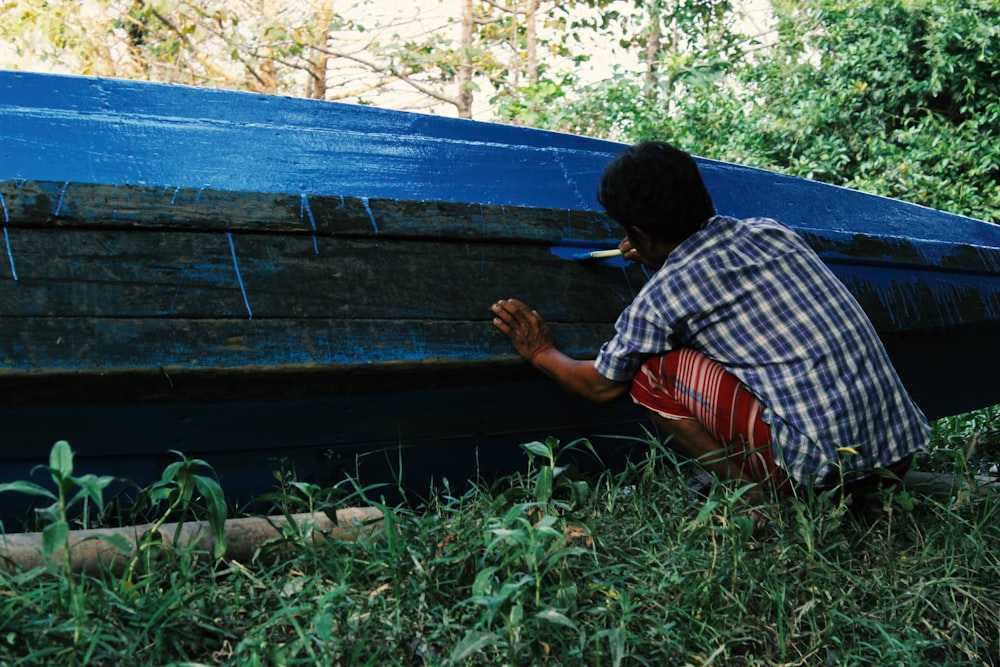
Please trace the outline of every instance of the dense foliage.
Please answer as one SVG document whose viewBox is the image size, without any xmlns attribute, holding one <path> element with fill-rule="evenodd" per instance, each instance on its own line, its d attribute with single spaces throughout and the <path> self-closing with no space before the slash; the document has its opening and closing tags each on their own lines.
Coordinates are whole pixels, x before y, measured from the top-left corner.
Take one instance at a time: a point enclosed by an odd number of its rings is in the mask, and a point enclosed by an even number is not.
<svg viewBox="0 0 1000 667">
<path fill-rule="evenodd" d="M 684 473 L 660 445 L 636 443 L 647 455 L 622 471 L 581 479 L 566 464 L 566 447 L 552 441 L 525 444 L 529 460 L 524 472 L 488 487 L 444 488 L 426 503 L 385 508 L 383 529 L 354 541 L 318 540 L 307 530 L 287 529 L 283 538 L 262 546 L 252 561 L 220 560 L 145 543 L 125 572 L 91 577 L 72 574 L 56 559 L 48 570 L 0 571 L 0 664 L 463 665 L 806 665 L 990 665 L 1000 663 L 1000 497 L 995 491 L 977 495 L 972 486 L 945 501 L 905 491 L 879 496 L 868 514 L 858 514 L 832 496 L 802 497 L 766 510 L 771 522 L 756 529 L 740 504 L 740 489 L 716 487 L 700 502 L 687 494 Z M 288 512 L 329 508 L 330 491 L 299 482 L 287 485 L 278 507 Z M 149 490 L 158 498 L 197 504 L 198 494 L 184 494 L 185 485 L 208 478 L 176 473 Z M 356 494 L 347 503 L 365 502 Z"/>
<path fill-rule="evenodd" d="M 769 46 L 729 39 L 707 40 L 686 59 L 663 59 L 661 67 L 671 69 L 653 84 L 625 71 L 593 87 L 570 105 L 540 120 L 552 126 L 627 140 L 662 137 L 704 156 L 775 169 L 1000 223 L 1000 5 L 992 0 L 891 0 L 875 3 L 846 0 L 809 0 L 802 2 L 775 2 L 776 40 Z"/>
</svg>

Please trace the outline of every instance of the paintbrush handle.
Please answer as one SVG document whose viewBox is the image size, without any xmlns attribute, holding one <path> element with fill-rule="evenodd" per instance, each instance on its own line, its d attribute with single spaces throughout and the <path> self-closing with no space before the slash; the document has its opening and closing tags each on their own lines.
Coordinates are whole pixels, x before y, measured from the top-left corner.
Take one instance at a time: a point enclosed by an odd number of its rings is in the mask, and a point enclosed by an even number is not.
<svg viewBox="0 0 1000 667">
<path fill-rule="evenodd" d="M 590 252 L 588 255 L 591 258 L 596 259 L 600 259 L 616 257 L 622 254 L 621 250 L 617 249 L 613 249 L 611 250 L 603 250 Z"/>
</svg>

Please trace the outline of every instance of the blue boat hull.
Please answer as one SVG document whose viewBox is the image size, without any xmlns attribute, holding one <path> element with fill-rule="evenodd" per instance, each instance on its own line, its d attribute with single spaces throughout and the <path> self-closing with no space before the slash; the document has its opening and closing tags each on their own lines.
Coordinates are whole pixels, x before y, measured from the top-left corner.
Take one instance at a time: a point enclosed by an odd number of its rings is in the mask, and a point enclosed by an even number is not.
<svg viewBox="0 0 1000 667">
<path fill-rule="evenodd" d="M 0 265 L 0 482 L 26 478 L 56 439 L 69 440 L 83 469 L 149 483 L 178 450 L 211 462 L 234 501 L 247 502 L 279 484 L 285 472 L 327 486 L 351 477 L 393 496 L 401 488 L 425 492 L 430 478 L 457 483 L 522 467 L 518 443 L 554 436 L 564 441 L 590 435 L 610 462 L 625 455 L 644 423 L 632 405 L 598 408 L 571 399 L 525 366 L 489 322 L 488 304 L 515 295 L 547 314 L 563 347 L 578 356 L 593 355 L 646 275 L 617 261 L 574 262 L 580 251 L 616 246 L 619 232 L 602 214 L 593 194 L 604 165 L 622 146 L 584 137 L 331 103 L 146 83 L 0 72 L 0 190 L 4 245 Z M 703 159 L 701 166 L 720 214 L 773 217 L 799 230 L 855 294 L 875 324 L 909 390 L 932 419 L 1000 402 L 1000 275 L 1000 228 L 987 223 L 810 181 Z M 4 497 L 0 514 L 9 517 L 25 509 Z"/>
</svg>

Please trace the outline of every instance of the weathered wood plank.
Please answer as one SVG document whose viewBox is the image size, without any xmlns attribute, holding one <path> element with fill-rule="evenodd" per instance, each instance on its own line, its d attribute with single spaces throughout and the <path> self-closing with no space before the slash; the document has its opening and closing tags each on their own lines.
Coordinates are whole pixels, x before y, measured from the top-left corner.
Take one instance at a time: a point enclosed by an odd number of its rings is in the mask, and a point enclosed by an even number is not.
<svg viewBox="0 0 1000 667">
<path fill-rule="evenodd" d="M 554 320 L 612 321 L 645 279 L 638 267 L 624 268 L 607 263 L 568 261 L 553 254 L 547 246 L 340 238 L 273 235 L 114 230 L 9 229 L 7 238 L 19 279 L 0 279 L 0 318 L 49 317 L 125 318 L 164 317 L 187 318 L 295 318 L 484 320 L 493 301 L 515 295 L 538 304 Z"/>
<path fill-rule="evenodd" d="M 979 326 L 995 326 L 1000 314 L 1000 291 L 992 292 L 984 290 L 981 276 L 973 274 L 944 275 L 939 270 L 887 266 L 861 267 L 854 265 L 833 264 L 831 268 L 858 300 L 883 339 L 901 335 L 912 335 L 935 331 L 951 331 Z"/>
<path fill-rule="evenodd" d="M 77 453 L 74 472 L 117 476 L 143 487 L 157 480 L 165 466 L 177 460 L 171 449 L 210 462 L 229 500 L 241 507 L 288 479 L 354 490 L 347 477 L 366 487 L 371 495 L 394 502 L 401 487 L 417 498 L 425 496 L 433 479 L 439 487 L 446 478 L 453 489 L 463 488 L 468 480 L 523 470 L 525 458 L 517 445 L 553 435 L 568 442 L 581 437 L 590 438 L 601 455 L 601 462 L 584 455 L 574 460 L 582 467 L 617 466 L 642 434 L 643 419 L 637 407 L 627 400 L 610 407 L 583 403 L 532 371 L 519 381 L 500 381 L 491 375 L 474 376 L 474 369 L 464 368 L 458 385 L 428 380 L 404 390 L 371 385 L 367 390 L 289 399 L 278 393 L 286 385 L 274 378 L 272 395 L 252 400 L 221 400 L 222 396 L 188 403 L 167 400 L 150 404 L 133 398 L 118 402 L 93 396 L 93 404 L 56 403 L 0 409 L 0 430 L 4 435 L 4 454 L 0 461 L 0 481 L 30 479 L 33 467 L 45 463 L 48 450 L 54 440 L 67 439 Z M 16 529 L 18 519 L 31 515 L 29 497 L 5 493 L 0 514 L 8 530 Z M 568 454 L 562 463 L 574 461 Z"/>
<path fill-rule="evenodd" d="M 639 268 L 624 269 L 607 263 L 565 261 L 545 246 L 289 236 L 266 234 L 185 233 L 156 231 L 8 229 L 7 238 L 19 279 L 0 280 L 0 318 L 48 317 L 119 318 L 317 318 L 481 320 L 492 300 L 517 294 L 556 321 L 612 322 L 645 279 Z M 981 275 L 971 271 L 948 273 L 902 263 L 845 264 L 835 259 L 830 265 L 859 300 L 882 336 L 995 322 L 1000 316 L 1000 291 L 983 291 Z"/>
<path fill-rule="evenodd" d="M 318 365 L 346 373 L 359 367 L 397 363 L 432 363 L 438 360 L 467 361 L 517 359 L 504 337 L 491 326 L 487 312 L 476 321 L 397 319 L 176 319 L 36 318 L 29 322 L 9 317 L 0 320 L 0 377 L 29 376 L 50 373 L 92 374 L 163 369 L 205 369 L 214 371 L 289 368 Z M 561 344 L 572 354 L 594 354 L 596 345 L 612 334 L 611 323 L 552 323 Z"/>
<path fill-rule="evenodd" d="M 13 227 L 44 227 L 129 228 L 192 231 L 246 231 L 389 238 L 402 237 L 472 240 L 499 240 L 549 242 L 560 237 L 606 241 L 621 234 L 604 214 L 595 211 L 554 209 L 455 202 L 227 191 L 173 187 L 7 180 L 0 183 L 6 225 Z"/>
<path fill-rule="evenodd" d="M 594 211 L 551 209 L 456 202 L 220 191 L 188 188 L 26 181 L 1 181 L 6 226 L 164 229 L 183 231 L 240 231 L 359 237 L 472 240 L 552 243 L 560 239 L 609 243 L 622 233 L 605 215 Z M 800 230 L 806 240 L 830 262 L 934 268 L 951 272 L 975 272 L 990 275 L 1000 272 L 1000 248 L 950 241 L 879 235 L 868 233 L 806 228 Z"/>
</svg>

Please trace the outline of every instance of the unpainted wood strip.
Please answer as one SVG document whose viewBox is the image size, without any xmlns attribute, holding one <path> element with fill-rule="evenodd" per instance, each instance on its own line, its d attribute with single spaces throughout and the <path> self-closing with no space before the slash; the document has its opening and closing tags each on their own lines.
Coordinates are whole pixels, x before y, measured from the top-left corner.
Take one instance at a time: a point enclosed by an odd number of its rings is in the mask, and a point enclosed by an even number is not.
<svg viewBox="0 0 1000 667">
<path fill-rule="evenodd" d="M 122 573 L 137 553 L 138 547 L 154 528 L 151 523 L 126 527 L 70 531 L 67 541 L 70 551 L 70 566 L 72 571 L 95 575 L 105 570 L 117 575 Z M 327 539 L 350 540 L 382 530 L 382 511 L 369 507 L 338 509 L 333 520 L 324 512 L 306 513 L 290 515 L 296 531 L 302 532 L 310 543 L 317 543 Z M 269 541 L 282 538 L 290 523 L 284 515 L 267 517 L 232 518 L 225 521 L 225 559 L 249 562 L 260 547 Z M 8 534 L 0 536 L 0 561 L 10 570 L 28 570 L 49 566 L 61 568 L 65 562 L 65 548 L 59 547 L 47 558 L 42 551 L 42 532 Z M 158 530 L 158 539 L 167 549 L 190 549 L 202 557 L 211 558 L 216 548 L 216 538 L 205 520 L 182 523 L 164 523 Z M 121 551 L 106 538 L 125 539 L 129 550 Z"/>
</svg>

